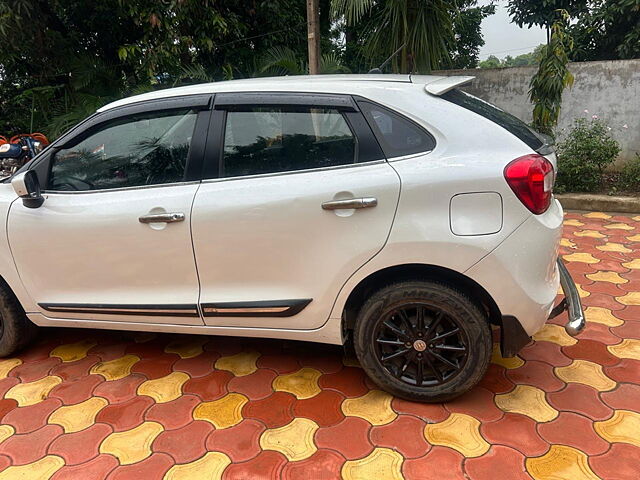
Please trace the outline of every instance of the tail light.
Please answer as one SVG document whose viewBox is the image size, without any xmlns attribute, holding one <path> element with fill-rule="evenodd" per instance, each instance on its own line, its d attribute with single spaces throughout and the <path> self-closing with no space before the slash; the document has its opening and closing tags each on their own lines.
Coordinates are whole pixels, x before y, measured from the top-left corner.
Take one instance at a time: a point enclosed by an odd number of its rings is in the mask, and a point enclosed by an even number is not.
<svg viewBox="0 0 640 480">
<path fill-rule="evenodd" d="M 553 186 L 555 180 L 553 166 L 545 157 L 537 154 L 530 154 L 518 158 L 509 163 L 504 170 L 504 175 L 507 182 L 518 198 L 529 210 L 535 214 L 543 214 L 549 207 L 551 202 Z"/>
</svg>

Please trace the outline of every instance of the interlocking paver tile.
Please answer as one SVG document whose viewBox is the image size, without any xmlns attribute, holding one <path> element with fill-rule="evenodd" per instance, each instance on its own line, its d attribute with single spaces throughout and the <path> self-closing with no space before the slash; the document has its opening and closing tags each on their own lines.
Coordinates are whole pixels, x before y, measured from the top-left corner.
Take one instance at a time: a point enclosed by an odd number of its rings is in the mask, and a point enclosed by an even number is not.
<svg viewBox="0 0 640 480">
<path fill-rule="evenodd" d="M 640 466 L 640 216 L 567 212 L 561 251 L 586 307 L 587 328 L 575 339 L 565 333 L 566 313 L 550 321 L 514 359 L 502 359 L 496 343 L 487 374 L 476 388 L 448 404 L 426 404 L 407 401 L 380 391 L 366 376 L 356 360 L 339 347 L 287 341 L 147 333 L 52 329 L 37 343 L 14 357 L 0 360 L 0 480 L 21 478 L 84 479 L 180 479 L 184 478 L 265 479 L 459 479 L 610 480 L 635 480 Z"/>
</svg>

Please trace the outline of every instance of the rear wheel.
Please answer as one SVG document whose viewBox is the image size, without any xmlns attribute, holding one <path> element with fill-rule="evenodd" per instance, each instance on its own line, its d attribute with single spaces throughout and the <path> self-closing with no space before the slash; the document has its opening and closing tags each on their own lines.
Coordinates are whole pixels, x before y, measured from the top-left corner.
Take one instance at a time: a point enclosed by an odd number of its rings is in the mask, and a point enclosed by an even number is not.
<svg viewBox="0 0 640 480">
<path fill-rule="evenodd" d="M 362 307 L 355 322 L 354 341 L 356 353 L 365 371 L 377 385 L 395 395 L 406 399 L 430 402 L 439 402 L 449 400 L 462 394 L 478 383 L 485 373 L 491 356 L 492 338 L 488 321 L 476 303 L 463 293 L 447 285 L 425 281 L 411 281 L 390 285 L 374 293 Z"/>
<path fill-rule="evenodd" d="M 37 332 L 37 326 L 28 319 L 21 305 L 13 293 L 3 281 L 0 285 L 0 357 L 9 356 L 28 345 L 33 339 Z"/>
</svg>

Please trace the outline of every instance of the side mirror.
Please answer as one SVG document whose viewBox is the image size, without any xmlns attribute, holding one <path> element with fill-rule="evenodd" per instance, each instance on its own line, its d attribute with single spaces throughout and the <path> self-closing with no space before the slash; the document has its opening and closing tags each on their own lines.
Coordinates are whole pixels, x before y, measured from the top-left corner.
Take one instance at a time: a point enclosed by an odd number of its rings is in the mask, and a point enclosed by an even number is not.
<svg viewBox="0 0 640 480">
<path fill-rule="evenodd" d="M 16 175 L 11 179 L 11 184 L 15 192 L 23 201 L 24 206 L 28 208 L 39 208 L 43 203 L 45 198 L 41 195 L 40 184 L 36 172 L 32 170 L 27 171 Z"/>
</svg>

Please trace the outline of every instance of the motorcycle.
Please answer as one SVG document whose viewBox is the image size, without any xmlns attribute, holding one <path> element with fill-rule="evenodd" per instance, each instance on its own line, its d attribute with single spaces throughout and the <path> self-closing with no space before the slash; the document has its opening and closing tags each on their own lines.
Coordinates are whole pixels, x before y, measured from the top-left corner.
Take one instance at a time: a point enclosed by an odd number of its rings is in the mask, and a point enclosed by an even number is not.
<svg viewBox="0 0 640 480">
<path fill-rule="evenodd" d="M 45 148 L 49 143 L 48 139 L 42 133 L 33 133 L 31 134 L 23 134 L 17 135 L 8 140 L 4 137 L 0 135 L 0 179 L 12 175 L 25 164 L 33 158 Z"/>
</svg>

